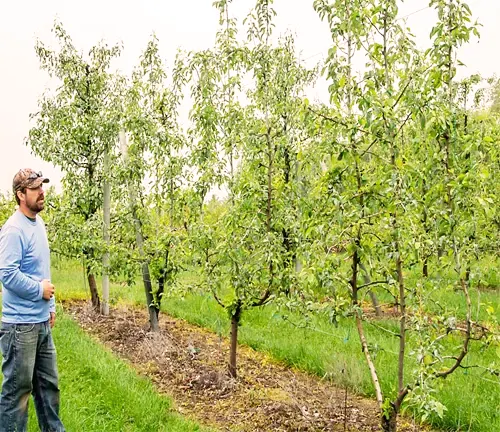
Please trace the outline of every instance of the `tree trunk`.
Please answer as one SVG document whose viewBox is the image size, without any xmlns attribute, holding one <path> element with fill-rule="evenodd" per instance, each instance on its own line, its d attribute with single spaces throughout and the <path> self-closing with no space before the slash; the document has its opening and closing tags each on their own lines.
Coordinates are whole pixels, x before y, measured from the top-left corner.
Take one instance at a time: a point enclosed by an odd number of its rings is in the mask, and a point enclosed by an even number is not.
<svg viewBox="0 0 500 432">
<path fill-rule="evenodd" d="M 159 315 L 166 282 L 171 279 L 169 277 L 170 271 L 168 270 L 169 260 L 169 251 L 167 248 L 165 255 L 164 268 L 160 271 L 160 275 L 158 279 L 158 289 L 155 295 L 154 294 L 155 300 L 155 306 L 154 304 L 157 320 L 159 320 Z"/>
<path fill-rule="evenodd" d="M 150 276 L 149 267 L 147 262 L 142 262 L 142 271 L 143 281 L 150 320 L 151 331 L 155 332 L 159 332 L 159 327 L 158 314 L 157 314 L 153 295 L 152 290 L 152 285 Z"/>
<path fill-rule="evenodd" d="M 283 246 L 285 250 L 284 265 L 286 269 L 291 268 L 295 264 L 296 260 L 296 254 L 294 250 L 294 246 L 291 239 L 290 231 L 284 228 L 282 230 Z M 289 282 L 284 288 L 284 293 L 288 298 L 291 294 L 291 287 Z"/>
<path fill-rule="evenodd" d="M 423 267 L 422 272 L 423 270 L 423 275 L 426 279 L 428 276 L 428 258 L 427 256 L 424 260 Z"/>
<path fill-rule="evenodd" d="M 134 189 L 130 184 L 128 188 L 130 205 L 135 230 L 137 247 L 142 261 L 141 267 L 142 271 L 143 282 L 148 310 L 149 314 L 151 331 L 155 332 L 159 331 L 159 324 L 152 288 L 152 284 L 150 275 L 148 262 L 144 252 L 144 240 L 141 222 L 138 217 L 136 208 L 137 202 L 137 197 Z M 125 160 L 127 160 L 128 148 L 125 132 L 121 131 L 119 135 L 123 155 Z"/>
<path fill-rule="evenodd" d="M 109 165 L 110 165 L 108 148 L 107 150 L 106 148 L 104 156 L 104 168 L 105 178 L 103 186 L 103 239 L 107 249 L 103 256 L 102 291 L 102 298 L 101 313 L 107 317 L 109 314 L 109 277 L 110 255 L 109 251 L 110 241 L 110 216 L 111 194 L 111 189 L 109 179 L 107 176 L 109 172 Z"/>
<path fill-rule="evenodd" d="M 430 231 L 430 229 L 428 225 L 428 218 L 427 209 L 424 204 L 424 206 L 422 220 L 425 229 L 426 235 L 429 235 Z M 428 279 L 428 267 L 429 255 L 427 254 L 426 253 L 423 259 L 422 272 L 424 277 Z M 423 196 L 424 196 L 428 193 L 428 189 L 425 183 L 424 182 L 423 192 Z"/>
<path fill-rule="evenodd" d="M 285 250 L 285 254 L 284 265 L 286 269 L 292 268 L 296 261 L 296 246 L 292 239 L 293 237 L 291 231 L 287 226 L 282 229 L 283 246 Z M 285 136 L 287 136 L 287 142 L 284 146 L 284 158 L 285 166 L 283 171 L 285 184 L 288 188 L 291 183 L 292 178 L 291 171 L 291 158 L 290 151 L 288 147 L 288 132 L 287 117 L 284 115 L 284 127 L 283 131 Z M 286 296 L 291 296 L 291 288 L 289 282 L 284 289 Z"/>
<path fill-rule="evenodd" d="M 164 273 L 162 271 L 162 273 L 158 279 L 158 289 L 155 295 L 156 300 L 155 309 L 157 319 L 159 320 L 159 316 L 161 305 L 162 297 L 164 292 L 165 282 L 166 277 Z"/>
<path fill-rule="evenodd" d="M 93 308 L 98 312 L 100 312 L 100 300 L 97 288 L 97 284 L 96 281 L 95 276 L 91 271 L 90 267 L 87 267 L 86 271 L 87 273 L 87 277 L 91 296 L 91 300 Z"/>
<path fill-rule="evenodd" d="M 389 414 L 389 418 L 386 417 L 386 415 L 382 414 L 381 419 L 381 423 L 382 431 L 387 432 L 396 432 L 397 430 L 397 425 L 398 413 L 393 409 L 392 408 Z"/>
<path fill-rule="evenodd" d="M 442 245 L 441 245 L 438 247 L 437 254 L 438 259 L 442 258 L 444 256 L 445 252 L 444 246 Z"/>
<path fill-rule="evenodd" d="M 159 318 L 159 316 L 161 305 L 162 298 L 164 290 L 165 282 L 165 278 L 163 275 L 159 277 L 158 282 L 158 290 L 155 297 L 156 297 L 156 303 L 155 308 L 157 317 Z"/>
<path fill-rule="evenodd" d="M 231 318 L 231 340 L 230 355 L 229 372 L 232 377 L 235 378 L 237 377 L 237 364 L 236 366 L 237 352 L 238 329 L 241 317 L 241 305 L 239 302 L 236 306 L 234 313 Z"/>
</svg>

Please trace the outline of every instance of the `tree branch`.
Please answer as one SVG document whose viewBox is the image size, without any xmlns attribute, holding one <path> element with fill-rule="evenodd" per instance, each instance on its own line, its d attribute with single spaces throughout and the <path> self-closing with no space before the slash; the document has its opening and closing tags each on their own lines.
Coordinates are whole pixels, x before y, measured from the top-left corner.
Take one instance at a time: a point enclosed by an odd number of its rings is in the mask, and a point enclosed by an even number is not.
<svg viewBox="0 0 500 432">
<path fill-rule="evenodd" d="M 351 127 L 346 123 L 338 119 L 333 118 L 326 115 L 320 112 L 314 110 L 310 107 L 308 107 L 309 112 L 310 111 L 314 114 L 322 118 L 331 122 L 345 127 L 346 128 L 350 129 Z M 367 131 L 358 127 L 353 126 L 353 128 L 358 131 L 364 134 L 369 134 L 371 133 Z"/>
<path fill-rule="evenodd" d="M 358 287 L 358 291 L 359 290 L 366 287 L 378 284 L 386 284 L 390 283 L 386 280 L 381 280 L 383 281 L 375 281 L 361 285 Z"/>
</svg>

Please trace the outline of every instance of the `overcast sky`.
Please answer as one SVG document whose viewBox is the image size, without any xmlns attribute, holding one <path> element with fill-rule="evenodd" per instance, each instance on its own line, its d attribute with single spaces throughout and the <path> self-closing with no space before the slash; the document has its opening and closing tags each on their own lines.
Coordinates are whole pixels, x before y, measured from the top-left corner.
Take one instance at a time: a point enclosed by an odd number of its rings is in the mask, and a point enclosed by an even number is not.
<svg viewBox="0 0 500 432">
<path fill-rule="evenodd" d="M 213 42 L 218 22 L 217 12 L 212 6 L 212 0 L 182 0 L 178 1 L 156 0 L 129 1 L 125 0 L 12 0 L 0 0 L 0 192 L 10 191 L 12 178 L 20 167 L 30 167 L 42 170 L 57 185 L 61 176 L 57 169 L 31 155 L 29 150 L 23 143 L 30 127 L 29 114 L 36 111 L 38 99 L 48 84 L 48 76 L 40 69 L 34 50 L 36 38 L 48 43 L 52 40 L 51 29 L 56 18 L 61 21 L 79 49 L 86 51 L 99 40 L 103 39 L 109 43 L 123 42 L 124 50 L 118 62 L 119 69 L 126 73 L 131 71 L 152 33 L 156 33 L 159 38 L 163 57 L 168 61 L 172 60 L 178 46 L 188 50 L 208 48 Z M 312 8 L 313 0 L 275 0 L 276 18 L 276 34 L 289 30 L 296 34 L 296 41 L 302 57 L 310 65 L 322 59 L 330 44 L 328 28 L 321 22 Z M 481 38 L 460 50 L 460 59 L 468 66 L 462 74 L 480 73 L 486 77 L 500 71 L 500 57 L 497 52 L 500 39 L 500 0 L 468 0 L 474 15 L 482 25 Z M 405 0 L 400 9 L 400 16 L 405 18 L 416 36 L 420 47 L 428 46 L 428 35 L 435 18 L 434 11 L 428 8 L 428 0 Z M 253 4 L 253 0 L 233 0 L 231 13 L 240 18 L 244 17 Z"/>
</svg>

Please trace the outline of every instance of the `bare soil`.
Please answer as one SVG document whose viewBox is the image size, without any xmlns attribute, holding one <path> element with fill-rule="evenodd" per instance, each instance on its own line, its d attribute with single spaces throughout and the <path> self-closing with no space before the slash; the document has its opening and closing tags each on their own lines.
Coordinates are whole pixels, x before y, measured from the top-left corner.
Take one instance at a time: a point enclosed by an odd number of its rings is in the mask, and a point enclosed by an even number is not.
<svg viewBox="0 0 500 432">
<path fill-rule="evenodd" d="M 66 312 L 72 316 L 82 328 L 112 350 L 117 355 L 126 360 L 141 374 L 150 378 L 160 392 L 173 397 L 177 412 L 195 419 L 202 424 L 224 431 L 295 431 L 299 432 L 326 431 L 380 431 L 378 412 L 375 402 L 349 393 L 325 380 L 283 365 L 264 354 L 245 346 L 238 347 L 238 379 L 233 379 L 227 374 L 228 341 L 207 330 L 163 314 L 161 318 L 161 331 L 157 335 L 148 331 L 148 318 L 145 311 L 130 307 L 121 306 L 112 309 L 108 317 L 96 314 L 88 304 L 83 302 L 73 302 L 64 304 Z M 416 431 L 422 429 L 411 421 L 401 418 L 400 431 Z"/>
</svg>

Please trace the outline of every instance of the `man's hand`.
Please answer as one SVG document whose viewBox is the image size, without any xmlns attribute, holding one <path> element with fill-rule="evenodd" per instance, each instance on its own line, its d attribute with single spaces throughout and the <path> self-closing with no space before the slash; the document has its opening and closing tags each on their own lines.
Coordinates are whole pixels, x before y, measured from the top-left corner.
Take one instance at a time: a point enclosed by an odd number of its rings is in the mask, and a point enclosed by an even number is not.
<svg viewBox="0 0 500 432">
<path fill-rule="evenodd" d="M 50 314 L 49 323 L 51 328 L 53 328 L 55 324 L 56 317 L 56 313 L 55 312 L 51 312 Z"/>
<path fill-rule="evenodd" d="M 42 297 L 46 300 L 50 300 L 53 296 L 55 291 L 55 287 L 54 286 L 48 279 L 43 279 L 42 282 L 43 293 Z"/>
</svg>

